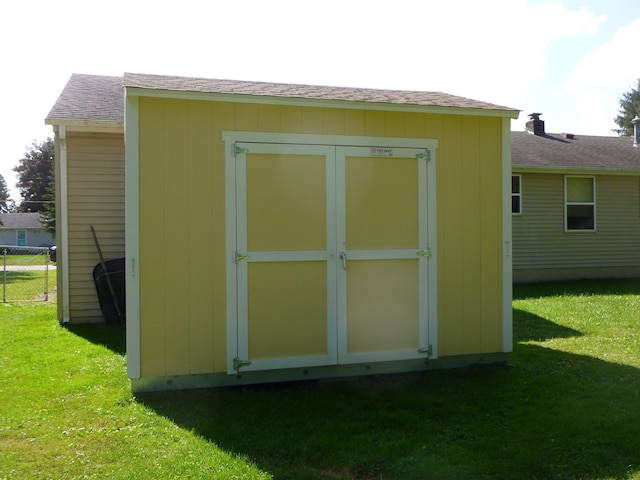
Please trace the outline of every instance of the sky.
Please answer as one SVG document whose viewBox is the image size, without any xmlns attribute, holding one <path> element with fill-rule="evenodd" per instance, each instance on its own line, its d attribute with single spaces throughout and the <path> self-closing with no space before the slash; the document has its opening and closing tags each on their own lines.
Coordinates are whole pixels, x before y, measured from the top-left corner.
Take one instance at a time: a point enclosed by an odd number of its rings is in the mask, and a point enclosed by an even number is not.
<svg viewBox="0 0 640 480">
<path fill-rule="evenodd" d="M 13 169 L 34 141 L 39 142 L 53 133 L 43 122 L 72 73 L 121 76 L 126 72 L 227 79 L 406 90 L 440 91 L 522 110 L 519 118 L 512 121 L 512 130 L 521 132 L 530 112 L 542 112 L 547 132 L 611 136 L 621 96 L 635 86 L 640 74 L 638 51 L 640 36 L 640 0 L 321 0 L 206 0 L 112 0 L 105 2 L 66 0 L 29 0 L 3 3 L 0 12 L 1 111 L 0 120 L 0 175 L 4 176 L 14 200 L 19 201 Z"/>
</svg>

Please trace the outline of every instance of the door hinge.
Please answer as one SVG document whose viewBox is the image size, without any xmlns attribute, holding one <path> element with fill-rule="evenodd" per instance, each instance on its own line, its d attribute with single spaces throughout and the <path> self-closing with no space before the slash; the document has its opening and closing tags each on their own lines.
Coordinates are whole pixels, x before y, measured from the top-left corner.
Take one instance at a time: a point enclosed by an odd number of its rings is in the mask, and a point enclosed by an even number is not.
<svg viewBox="0 0 640 480">
<path fill-rule="evenodd" d="M 240 368 L 250 366 L 252 362 L 247 360 L 242 360 L 237 357 L 233 359 L 233 366 L 234 370 L 239 371 Z"/>
<path fill-rule="evenodd" d="M 431 344 L 429 344 L 428 347 L 418 349 L 418 353 L 427 355 L 428 357 L 432 355 L 433 353 L 433 348 Z"/>
<path fill-rule="evenodd" d="M 432 251 L 431 248 L 426 248 L 428 249 L 422 250 L 417 252 L 417 256 L 422 257 L 429 259 L 431 259 L 432 255 Z"/>
<path fill-rule="evenodd" d="M 238 263 L 245 260 L 247 260 L 251 257 L 247 254 L 240 254 L 238 251 L 234 252 L 234 259 L 235 263 Z"/>
<path fill-rule="evenodd" d="M 431 162 L 431 153 L 429 149 L 425 149 L 425 152 L 419 153 L 416 156 L 416 158 L 421 159 L 426 159 L 428 163 L 430 160 Z"/>
<path fill-rule="evenodd" d="M 248 148 L 242 147 L 236 144 L 233 144 L 232 147 L 232 153 L 234 157 L 236 157 L 241 154 L 246 153 L 249 151 Z"/>
</svg>

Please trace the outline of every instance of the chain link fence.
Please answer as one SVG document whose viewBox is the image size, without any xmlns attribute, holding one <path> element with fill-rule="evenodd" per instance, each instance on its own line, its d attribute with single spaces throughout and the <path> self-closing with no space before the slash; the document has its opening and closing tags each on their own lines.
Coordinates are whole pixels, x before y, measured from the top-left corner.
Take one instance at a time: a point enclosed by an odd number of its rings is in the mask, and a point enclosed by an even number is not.
<svg viewBox="0 0 640 480">
<path fill-rule="evenodd" d="M 0 245 L 0 280 L 2 289 L 1 293 L 2 303 L 17 302 L 37 302 L 56 301 L 56 267 L 50 255 L 55 252 L 48 247 L 28 247 L 22 246 Z"/>
</svg>

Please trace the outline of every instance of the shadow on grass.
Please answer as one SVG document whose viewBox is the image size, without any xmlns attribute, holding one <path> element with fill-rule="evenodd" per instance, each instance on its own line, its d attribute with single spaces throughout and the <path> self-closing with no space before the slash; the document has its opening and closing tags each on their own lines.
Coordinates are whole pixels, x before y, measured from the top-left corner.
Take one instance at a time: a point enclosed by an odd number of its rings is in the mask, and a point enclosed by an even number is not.
<svg viewBox="0 0 640 480">
<path fill-rule="evenodd" d="M 517 325 L 514 331 L 514 341 L 544 341 L 556 338 L 566 338 L 583 336 L 583 333 L 577 330 L 563 326 L 527 311 L 513 308 L 513 317 L 514 321 Z"/>
<path fill-rule="evenodd" d="M 640 376 L 637 369 L 531 345 L 517 344 L 510 367 L 473 369 L 363 378 L 347 382 L 325 383 L 299 383 L 223 389 L 145 394 L 138 397 L 139 401 L 159 414 L 226 450 L 248 458 L 277 478 L 406 479 L 527 478 L 531 479 L 578 478 L 588 479 L 623 478 L 640 470 L 640 410 L 637 403 L 640 392 Z"/>
<path fill-rule="evenodd" d="M 126 327 L 123 325 L 112 325 L 105 323 L 91 323 L 89 324 L 71 324 L 66 327 L 69 331 L 82 338 L 92 343 L 103 346 L 120 355 L 126 355 Z"/>
<path fill-rule="evenodd" d="M 9 285 L 9 284 L 25 282 L 34 280 L 38 280 L 42 279 L 44 282 L 45 275 L 45 271 L 40 271 L 36 270 L 32 271 L 24 270 L 14 271 L 0 272 L 0 286 L 4 283 L 6 277 L 6 284 Z"/>
</svg>

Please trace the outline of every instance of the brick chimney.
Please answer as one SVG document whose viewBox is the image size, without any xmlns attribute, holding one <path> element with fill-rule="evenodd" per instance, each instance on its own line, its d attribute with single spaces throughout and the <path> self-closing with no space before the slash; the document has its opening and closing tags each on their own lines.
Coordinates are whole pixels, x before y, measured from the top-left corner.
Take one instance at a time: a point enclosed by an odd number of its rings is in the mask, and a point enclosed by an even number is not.
<svg viewBox="0 0 640 480">
<path fill-rule="evenodd" d="M 540 136 L 545 136 L 545 125 L 544 127 L 545 122 L 539 118 L 542 113 L 533 113 L 528 115 L 530 118 L 525 127 L 527 132 Z"/>
</svg>

